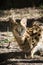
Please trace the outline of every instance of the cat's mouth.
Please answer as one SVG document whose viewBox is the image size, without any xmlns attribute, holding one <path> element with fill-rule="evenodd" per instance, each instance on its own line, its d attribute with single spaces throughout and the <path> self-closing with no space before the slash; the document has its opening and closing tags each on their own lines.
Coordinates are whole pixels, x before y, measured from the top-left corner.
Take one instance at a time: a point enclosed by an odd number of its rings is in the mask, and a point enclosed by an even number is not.
<svg viewBox="0 0 43 65">
<path fill-rule="evenodd" d="M 16 30 L 21 37 L 25 32 L 25 29 L 22 27 L 18 27 Z"/>
</svg>

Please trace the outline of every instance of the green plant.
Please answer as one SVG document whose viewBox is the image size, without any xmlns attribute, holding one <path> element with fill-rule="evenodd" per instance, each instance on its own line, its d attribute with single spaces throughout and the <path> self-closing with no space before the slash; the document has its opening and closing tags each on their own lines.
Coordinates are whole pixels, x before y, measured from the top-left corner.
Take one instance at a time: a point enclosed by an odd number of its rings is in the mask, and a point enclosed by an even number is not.
<svg viewBox="0 0 43 65">
<path fill-rule="evenodd" d="M 39 6 L 42 10 L 43 9 L 43 5 L 42 4 Z"/>
</svg>

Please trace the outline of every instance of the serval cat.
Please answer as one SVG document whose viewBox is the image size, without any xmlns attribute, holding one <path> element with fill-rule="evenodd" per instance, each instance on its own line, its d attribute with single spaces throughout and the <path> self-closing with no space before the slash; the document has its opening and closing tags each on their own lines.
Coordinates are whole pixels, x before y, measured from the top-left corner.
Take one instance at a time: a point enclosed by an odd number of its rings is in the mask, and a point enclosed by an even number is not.
<svg viewBox="0 0 43 65">
<path fill-rule="evenodd" d="M 23 17 L 25 18 L 21 19 L 20 23 L 17 23 L 14 18 L 14 20 L 12 19 L 10 19 L 10 20 L 12 24 L 11 25 L 12 31 L 19 45 L 23 52 L 24 51 L 28 52 L 27 51 L 29 52 L 30 51 L 32 59 L 33 57 L 34 59 L 34 53 L 39 50 L 40 52 L 40 49 L 43 50 L 43 46 L 42 41 L 43 43 L 42 39 L 43 41 L 43 33 L 42 29 L 43 27 L 41 27 L 38 23 L 37 25 L 37 21 L 33 22 L 32 27 L 30 26 L 31 27 L 27 27 L 27 18 Z M 28 20 L 28 22 L 29 22 L 29 21 Z M 42 46 L 41 47 L 41 45 L 42 45 Z"/>
</svg>

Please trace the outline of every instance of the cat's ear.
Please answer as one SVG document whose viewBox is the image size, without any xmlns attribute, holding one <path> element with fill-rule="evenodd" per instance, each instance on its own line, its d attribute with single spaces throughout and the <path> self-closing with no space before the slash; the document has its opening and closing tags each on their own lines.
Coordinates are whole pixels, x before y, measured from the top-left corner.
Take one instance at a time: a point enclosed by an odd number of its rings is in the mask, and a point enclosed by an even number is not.
<svg viewBox="0 0 43 65">
<path fill-rule="evenodd" d="M 14 16 L 10 17 L 9 16 L 9 21 L 12 23 L 16 23 L 16 21 L 14 17 Z"/>
<path fill-rule="evenodd" d="M 20 22 L 23 27 L 26 27 L 27 23 L 27 18 L 25 17 L 20 21 L 22 22 Z"/>
</svg>

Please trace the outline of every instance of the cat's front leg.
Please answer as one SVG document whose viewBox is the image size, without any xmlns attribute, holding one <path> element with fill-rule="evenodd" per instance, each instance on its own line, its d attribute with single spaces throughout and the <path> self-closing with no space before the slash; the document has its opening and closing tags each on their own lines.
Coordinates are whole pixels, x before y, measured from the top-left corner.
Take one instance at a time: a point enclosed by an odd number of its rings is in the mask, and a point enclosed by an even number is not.
<svg viewBox="0 0 43 65">
<path fill-rule="evenodd" d="M 31 52 L 31 57 L 34 58 L 36 57 L 34 56 L 35 52 L 39 51 L 38 50 L 38 46 L 37 46 L 33 48 Z"/>
</svg>

